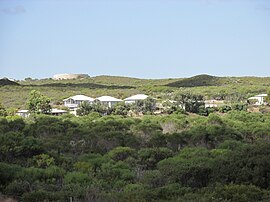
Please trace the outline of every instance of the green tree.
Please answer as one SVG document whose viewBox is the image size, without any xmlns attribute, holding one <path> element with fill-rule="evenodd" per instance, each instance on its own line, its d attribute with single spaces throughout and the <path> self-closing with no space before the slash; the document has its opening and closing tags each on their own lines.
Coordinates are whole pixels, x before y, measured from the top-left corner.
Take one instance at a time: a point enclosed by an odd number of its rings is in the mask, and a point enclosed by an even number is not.
<svg viewBox="0 0 270 202">
<path fill-rule="evenodd" d="M 200 106 L 204 106 L 203 97 L 202 95 L 194 95 L 189 93 L 185 94 L 180 93 L 175 95 L 174 99 L 176 102 L 178 106 L 182 107 L 185 111 L 194 113 L 198 113 L 200 108 Z"/>
<path fill-rule="evenodd" d="M 78 115 L 81 116 L 89 115 L 91 112 L 97 112 L 102 115 L 105 114 L 109 114 L 111 113 L 111 109 L 106 106 L 103 105 L 99 102 L 92 103 L 86 102 L 82 102 L 79 106 L 76 112 L 77 112 Z"/>
<path fill-rule="evenodd" d="M 42 95 L 39 91 L 33 90 L 32 90 L 30 94 L 30 96 L 28 100 L 26 105 L 30 112 L 35 113 L 42 113 L 46 114 L 50 112 L 51 110 L 50 99 L 44 95 Z"/>
<path fill-rule="evenodd" d="M 112 159 L 116 161 L 122 161 L 129 157 L 130 156 L 135 156 L 136 152 L 135 150 L 129 147 L 117 147 L 113 149 L 108 153 L 108 156 Z"/>
<path fill-rule="evenodd" d="M 155 111 L 156 107 L 156 100 L 152 98 L 149 97 L 144 100 L 139 100 L 134 103 L 131 107 L 131 109 L 135 111 L 136 113 L 140 113 L 140 112 L 145 114 L 146 113 L 151 113 Z"/>
<path fill-rule="evenodd" d="M 77 115 L 82 116 L 88 115 L 89 114 L 93 111 L 93 107 L 90 105 L 92 104 L 86 101 L 83 101 L 78 107 L 77 112 L 76 110 Z"/>
<path fill-rule="evenodd" d="M 33 157 L 35 158 L 33 158 L 37 167 L 42 168 L 46 168 L 50 166 L 55 164 L 55 162 L 54 158 L 49 156 L 50 155 L 45 154 L 42 154 L 38 155 Z"/>
<path fill-rule="evenodd" d="M 7 114 L 7 112 L 4 106 L 0 103 L 0 116 L 6 116 Z"/>
<path fill-rule="evenodd" d="M 115 104 L 112 108 L 112 114 L 117 115 L 121 115 L 126 116 L 128 113 L 130 109 L 130 105 L 125 104 L 124 102 L 122 102 Z"/>
<path fill-rule="evenodd" d="M 162 160 L 173 156 L 173 152 L 169 149 L 168 148 L 164 148 L 160 147 L 161 148 L 144 148 L 139 150 L 138 153 L 139 158 L 139 162 L 144 168 L 145 169 L 153 169 L 155 168 L 157 163 Z"/>
</svg>

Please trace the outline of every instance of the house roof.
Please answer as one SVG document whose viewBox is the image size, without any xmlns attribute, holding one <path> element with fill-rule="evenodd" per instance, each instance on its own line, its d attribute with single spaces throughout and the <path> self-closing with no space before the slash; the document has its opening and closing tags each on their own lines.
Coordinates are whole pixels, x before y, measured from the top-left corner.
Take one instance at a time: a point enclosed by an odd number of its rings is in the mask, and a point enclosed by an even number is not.
<svg viewBox="0 0 270 202">
<path fill-rule="evenodd" d="M 247 99 L 258 99 L 259 98 L 269 96 L 266 94 L 261 94 L 254 96 Z"/>
<path fill-rule="evenodd" d="M 63 100 L 64 101 L 68 100 L 69 99 L 77 100 L 84 101 L 94 101 L 94 98 L 89 97 L 84 95 L 77 95 L 70 97 Z"/>
<path fill-rule="evenodd" d="M 254 96 L 256 97 L 265 97 L 269 95 L 266 94 L 260 94 L 258 95 Z"/>
<path fill-rule="evenodd" d="M 28 113 L 30 111 L 28 110 L 18 110 L 17 113 Z"/>
<path fill-rule="evenodd" d="M 258 99 L 258 97 L 249 97 L 251 98 L 247 98 L 250 99 Z"/>
<path fill-rule="evenodd" d="M 123 100 L 115 98 L 111 96 L 102 96 L 95 99 L 98 100 L 102 102 L 119 102 L 123 101 Z"/>
<path fill-rule="evenodd" d="M 124 99 L 125 101 L 136 100 L 143 100 L 147 98 L 148 97 L 150 96 L 143 94 L 137 94 L 135 95 L 134 95 Z"/>
</svg>

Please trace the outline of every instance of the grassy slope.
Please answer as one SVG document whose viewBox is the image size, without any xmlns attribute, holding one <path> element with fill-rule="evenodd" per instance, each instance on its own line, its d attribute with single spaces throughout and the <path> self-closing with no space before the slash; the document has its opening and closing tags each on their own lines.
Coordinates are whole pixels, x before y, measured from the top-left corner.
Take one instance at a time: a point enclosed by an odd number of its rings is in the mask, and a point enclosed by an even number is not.
<svg viewBox="0 0 270 202">
<path fill-rule="evenodd" d="M 55 81 L 50 79 L 35 80 L 29 81 L 20 81 L 21 86 L 4 86 L 0 87 L 0 101 L 7 107 L 23 108 L 26 101 L 31 90 L 37 90 L 51 98 L 53 102 L 60 102 L 65 98 L 77 94 L 84 94 L 89 96 L 96 97 L 103 95 L 110 95 L 120 98 L 124 98 L 133 94 L 140 93 L 145 93 L 156 97 L 165 98 L 171 98 L 167 95 L 177 92 L 202 94 L 209 98 L 226 94 L 228 99 L 235 99 L 235 97 L 241 97 L 245 98 L 258 93 L 264 93 L 268 90 L 270 83 L 270 77 L 210 77 L 207 75 L 198 75 L 198 76 L 185 79 L 181 78 L 175 79 L 142 79 L 125 77 L 111 76 L 102 76 L 92 77 L 87 79 Z M 194 87 L 184 87 L 186 86 L 196 86 Z"/>
</svg>

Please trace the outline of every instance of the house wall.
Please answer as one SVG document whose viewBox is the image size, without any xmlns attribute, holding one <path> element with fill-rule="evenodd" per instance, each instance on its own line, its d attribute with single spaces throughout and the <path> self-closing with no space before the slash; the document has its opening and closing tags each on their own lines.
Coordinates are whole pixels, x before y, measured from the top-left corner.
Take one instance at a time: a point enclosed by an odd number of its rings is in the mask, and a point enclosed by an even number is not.
<svg viewBox="0 0 270 202">
<path fill-rule="evenodd" d="M 71 108 L 77 108 L 81 103 L 85 101 L 86 100 L 77 100 L 69 99 L 65 101 L 64 102 L 64 106 Z M 90 103 L 93 103 L 89 101 L 87 101 Z"/>
</svg>

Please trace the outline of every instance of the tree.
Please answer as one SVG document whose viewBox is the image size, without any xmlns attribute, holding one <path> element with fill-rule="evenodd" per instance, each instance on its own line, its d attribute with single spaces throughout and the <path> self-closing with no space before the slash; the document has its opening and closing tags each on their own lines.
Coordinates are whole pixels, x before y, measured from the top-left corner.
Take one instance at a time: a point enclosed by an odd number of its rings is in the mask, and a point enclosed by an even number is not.
<svg viewBox="0 0 270 202">
<path fill-rule="evenodd" d="M 129 147 L 123 147 L 119 146 L 121 147 L 117 147 L 111 150 L 108 154 L 108 156 L 112 159 L 116 161 L 122 161 L 126 159 L 130 156 L 135 156 L 136 152 L 135 150 Z"/>
<path fill-rule="evenodd" d="M 50 166 L 55 164 L 55 161 L 53 157 L 51 157 L 47 154 L 42 153 L 42 154 L 34 156 L 34 158 L 33 159 L 36 165 L 36 167 L 41 168 L 46 168 Z"/>
<path fill-rule="evenodd" d="M 138 113 L 141 112 L 145 114 L 146 113 L 155 111 L 156 107 L 156 100 L 152 98 L 149 98 L 149 97 L 144 100 L 140 100 L 136 101 L 134 105 L 131 106 L 131 109 Z"/>
<path fill-rule="evenodd" d="M 82 102 L 79 106 L 79 107 L 76 112 L 80 116 L 84 116 L 90 114 L 92 112 L 97 112 L 102 115 L 105 114 L 110 114 L 111 110 L 106 106 L 103 105 L 99 102 L 92 103 L 86 102 Z"/>
<path fill-rule="evenodd" d="M 46 96 L 41 94 L 39 91 L 33 90 L 30 94 L 29 100 L 28 100 L 26 105 L 30 112 L 35 113 L 42 113 L 46 114 L 50 112 L 51 110 L 50 99 Z"/>
<path fill-rule="evenodd" d="M 232 105 L 232 110 L 243 111 L 247 111 L 247 104 L 240 103 L 236 103 Z"/>
<path fill-rule="evenodd" d="M 202 95 L 193 95 L 189 93 L 187 94 L 177 94 L 174 98 L 178 106 L 182 107 L 185 111 L 194 113 L 198 113 L 199 111 L 200 106 L 204 106 L 203 97 Z"/>
<path fill-rule="evenodd" d="M 89 102 L 85 101 L 83 101 L 79 106 L 79 107 L 76 112 L 79 116 L 82 116 L 90 114 L 92 112 L 93 108 Z"/>
<path fill-rule="evenodd" d="M 173 152 L 170 149 L 166 148 L 158 147 L 160 148 L 145 148 L 141 149 L 138 151 L 139 159 L 140 164 L 143 165 L 144 169 L 153 169 L 155 168 L 157 163 L 162 160 L 173 156 Z"/>
<path fill-rule="evenodd" d="M 0 103 L 0 116 L 6 116 L 7 114 L 7 112 L 3 105 Z"/>
<path fill-rule="evenodd" d="M 168 158 L 161 161 L 156 166 L 163 176 L 173 183 L 178 183 L 182 185 L 182 186 L 186 186 L 194 188 L 201 188 L 207 186 L 210 181 L 210 175 L 212 171 L 211 167 L 212 163 L 212 158 L 211 160 L 210 154 L 208 150 L 204 148 L 196 147 L 198 148 L 186 148 L 182 150 L 179 154 L 173 157 Z"/>
<path fill-rule="evenodd" d="M 126 105 L 124 102 L 120 102 L 116 104 L 112 107 L 112 114 L 117 115 L 121 115 L 126 116 L 128 113 L 130 109 L 130 105 Z"/>
</svg>

